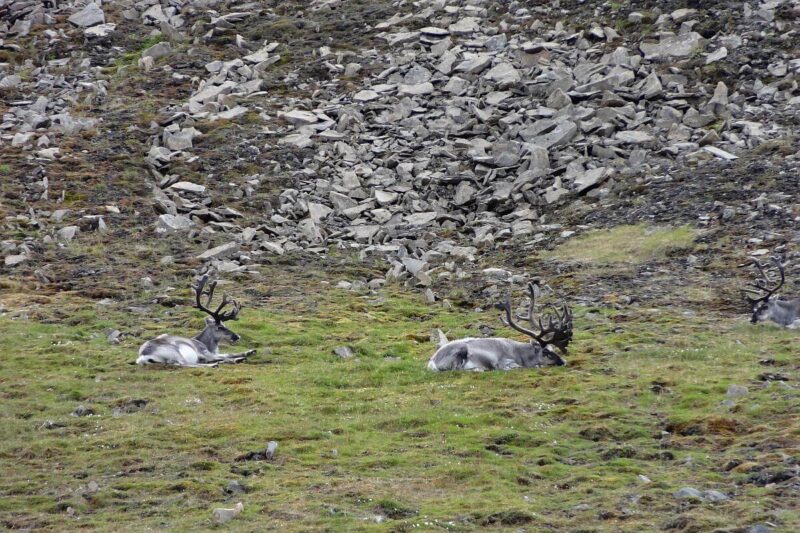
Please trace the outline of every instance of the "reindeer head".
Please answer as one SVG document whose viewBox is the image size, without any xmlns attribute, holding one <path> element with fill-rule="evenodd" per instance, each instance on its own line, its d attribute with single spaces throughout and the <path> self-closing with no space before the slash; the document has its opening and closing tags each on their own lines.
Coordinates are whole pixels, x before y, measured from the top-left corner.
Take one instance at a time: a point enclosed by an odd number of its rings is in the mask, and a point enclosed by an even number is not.
<svg viewBox="0 0 800 533">
<path fill-rule="evenodd" d="M 785 275 L 784 268 L 777 256 L 771 258 L 777 268 L 779 280 L 776 285 L 770 278 L 769 273 L 769 265 L 765 263 L 761 263 L 755 259 L 751 262 L 758 270 L 760 274 L 760 278 L 753 283 L 749 283 L 743 291 L 745 293 L 755 294 L 760 297 L 754 298 L 747 296 L 746 297 L 750 305 L 752 313 L 750 321 L 754 324 L 768 318 L 771 312 L 771 304 L 770 299 L 783 285 L 785 281 Z"/>
<path fill-rule="evenodd" d="M 210 307 L 217 281 L 208 282 L 209 274 L 204 274 L 192 286 L 195 296 L 195 307 L 209 315 L 205 321 L 207 330 L 210 330 L 216 342 L 225 341 L 233 343 L 237 342 L 241 337 L 229 329 L 223 323 L 232 320 L 236 320 L 241 309 L 240 305 L 234 300 L 229 299 L 228 295 L 224 293 L 223 298 L 221 302 L 215 311 L 211 311 Z M 222 311 L 229 304 L 233 305 L 232 309 L 228 311 Z M 205 306 L 201 301 L 202 296 L 206 297 Z"/>
<path fill-rule="evenodd" d="M 516 324 L 512 317 L 512 305 L 509 297 L 500 305 L 505 311 L 505 316 L 500 319 L 508 326 L 522 333 L 531 337 L 531 344 L 540 348 L 544 361 L 551 366 L 561 366 L 566 364 L 565 360 L 549 347 L 556 347 L 562 354 L 567 354 L 567 347 L 572 338 L 573 330 L 572 313 L 564 303 L 560 310 L 552 306 L 552 313 L 547 315 L 545 321 L 540 317 L 536 319 L 534 315 L 534 310 L 536 294 L 536 289 L 534 283 L 529 283 L 527 288 L 530 301 L 527 319 L 532 329 L 527 329 Z M 540 333 L 534 332 L 537 327 Z"/>
</svg>

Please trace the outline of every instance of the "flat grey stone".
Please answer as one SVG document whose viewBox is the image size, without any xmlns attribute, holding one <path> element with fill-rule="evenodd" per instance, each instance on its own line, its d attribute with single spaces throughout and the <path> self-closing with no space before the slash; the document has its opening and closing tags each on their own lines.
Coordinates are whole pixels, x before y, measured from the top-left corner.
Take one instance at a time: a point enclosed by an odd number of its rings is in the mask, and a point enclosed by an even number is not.
<svg viewBox="0 0 800 533">
<path fill-rule="evenodd" d="M 116 23 L 104 23 L 88 28 L 84 30 L 84 35 L 90 38 L 103 38 L 108 36 L 115 31 L 116 27 Z"/>
<path fill-rule="evenodd" d="M 312 202 L 308 203 L 309 214 L 310 218 L 316 223 L 318 223 L 327 217 L 334 210 L 320 203 Z"/>
<path fill-rule="evenodd" d="M 56 240 L 63 242 L 71 242 L 74 238 L 80 231 L 79 226 L 72 226 L 67 226 L 58 230 L 56 234 Z"/>
<path fill-rule="evenodd" d="M 14 255 L 10 255 L 5 257 L 4 262 L 6 266 L 12 267 L 20 264 L 30 259 L 26 254 L 16 254 Z"/>
<path fill-rule="evenodd" d="M 645 59 L 650 59 L 672 57 L 686 57 L 692 54 L 693 51 L 701 47 L 705 41 L 701 35 L 695 32 L 691 32 L 681 35 L 662 36 L 659 43 L 650 43 L 646 42 L 641 44 L 640 49 L 645 55 Z"/>
<path fill-rule="evenodd" d="M 301 110 L 295 110 L 284 113 L 280 113 L 277 115 L 290 123 L 296 125 L 306 125 L 318 122 L 318 117 L 313 113 Z"/>
<path fill-rule="evenodd" d="M 170 43 L 166 41 L 162 41 L 146 49 L 142 53 L 142 57 L 150 57 L 155 60 L 170 55 L 172 52 L 172 47 Z"/>
<path fill-rule="evenodd" d="M 485 54 L 476 54 L 472 57 L 463 61 L 456 66 L 455 70 L 459 72 L 464 72 L 470 74 L 476 74 L 481 72 L 487 68 L 492 62 L 492 56 L 489 54 Z"/>
<path fill-rule="evenodd" d="M 362 90 L 353 95 L 353 99 L 354 101 L 363 103 L 372 101 L 376 100 L 381 97 L 378 93 L 372 90 Z"/>
<path fill-rule="evenodd" d="M 452 76 L 442 90 L 445 92 L 452 94 L 456 96 L 460 96 L 466 93 L 471 86 L 471 82 L 457 76 Z"/>
<path fill-rule="evenodd" d="M 191 219 L 183 215 L 163 214 L 159 216 L 157 223 L 157 228 L 166 231 L 187 231 L 195 225 Z"/>
<path fill-rule="evenodd" d="M 169 188 L 180 191 L 193 193 L 200 194 L 206 191 L 206 187 L 205 186 L 193 183 L 192 182 L 180 181 L 170 186 Z"/>
<path fill-rule="evenodd" d="M 307 133 L 298 133 L 296 134 L 291 134 L 281 137 L 278 142 L 279 145 L 288 145 L 300 149 L 308 148 L 314 146 L 315 142 Z"/>
<path fill-rule="evenodd" d="M 435 90 L 431 82 L 425 82 L 424 83 L 414 84 L 415 85 L 400 84 L 398 88 L 398 92 L 400 95 L 413 96 L 417 96 L 426 95 L 431 93 Z"/>
<path fill-rule="evenodd" d="M 724 46 L 713 52 L 708 54 L 705 61 L 706 65 L 710 64 L 725 58 L 728 54 L 727 48 Z"/>
<path fill-rule="evenodd" d="M 698 490 L 694 488 L 690 487 L 684 487 L 675 492 L 673 495 L 676 499 L 693 500 L 702 500 L 702 493 Z"/>
<path fill-rule="evenodd" d="M 468 181 L 461 181 L 456 188 L 453 200 L 454 204 L 458 206 L 462 206 L 467 204 L 473 200 L 477 191 Z"/>
<path fill-rule="evenodd" d="M 216 259 L 220 259 L 228 256 L 236 252 L 239 246 L 237 242 L 230 242 L 225 244 L 209 249 L 197 256 L 197 259 L 203 260 Z"/>
<path fill-rule="evenodd" d="M 747 387 L 739 385 L 733 384 L 729 386 L 729 387 L 726 393 L 726 398 L 740 398 L 746 396 L 749 392 Z"/>
<path fill-rule="evenodd" d="M 729 500 L 729 497 L 723 493 L 715 490 L 708 490 L 703 492 L 702 496 L 704 500 L 710 502 L 717 503 Z"/>
<path fill-rule="evenodd" d="M 546 148 L 557 147 L 565 144 L 572 140 L 577 135 L 578 129 L 575 123 L 567 121 L 559 123 L 548 133 L 528 139 L 530 143 Z"/>
<path fill-rule="evenodd" d="M 518 70 L 510 63 L 506 62 L 502 62 L 491 68 L 484 76 L 484 78 L 497 84 L 501 88 L 505 88 L 520 82 L 521 76 Z"/>
<path fill-rule="evenodd" d="M 340 346 L 335 348 L 334 349 L 334 354 L 338 357 L 344 359 L 348 359 L 354 357 L 353 350 L 346 346 Z"/>
<path fill-rule="evenodd" d="M 17 87 L 22 83 L 22 79 L 19 75 L 13 74 L 11 75 L 7 75 L 0 78 L 0 89 L 8 89 Z"/>
<path fill-rule="evenodd" d="M 399 199 L 400 195 L 394 192 L 381 190 L 375 190 L 374 192 L 375 198 L 379 205 L 384 206 L 389 205 L 395 203 Z"/>
<path fill-rule="evenodd" d="M 431 72 L 427 69 L 419 65 L 414 65 L 405 75 L 402 82 L 407 85 L 418 85 L 430 81 L 432 76 Z"/>
<path fill-rule="evenodd" d="M 546 101 L 546 106 L 556 109 L 560 109 L 568 105 L 573 104 L 571 99 L 561 88 L 556 88 L 548 97 Z"/>
<path fill-rule="evenodd" d="M 507 270 L 499 268 L 487 268 L 482 271 L 483 275 L 487 278 L 494 281 L 508 281 L 511 279 L 512 273 Z"/>
<path fill-rule="evenodd" d="M 622 131 L 615 134 L 615 138 L 623 143 L 632 144 L 644 144 L 653 142 L 655 139 L 651 134 L 641 131 Z"/>
<path fill-rule="evenodd" d="M 663 86 L 656 72 L 651 72 L 644 80 L 641 90 L 641 96 L 649 100 L 659 97 L 663 94 Z"/>
<path fill-rule="evenodd" d="M 479 30 L 481 23 L 481 19 L 474 17 L 465 17 L 452 24 L 449 27 L 449 32 L 455 35 L 465 35 L 473 33 Z"/>
<path fill-rule="evenodd" d="M 605 180 L 606 172 L 607 171 L 606 167 L 598 167 L 600 168 L 589 169 L 573 180 L 577 192 L 580 194 L 592 188 Z"/>
<path fill-rule="evenodd" d="M 425 35 L 436 37 L 445 37 L 450 34 L 449 30 L 442 28 L 430 26 L 419 29 L 419 32 Z"/>
<path fill-rule="evenodd" d="M 85 28 L 101 24 L 105 22 L 105 15 L 101 7 L 94 3 L 89 3 L 84 8 L 70 16 L 67 20 L 76 26 Z"/>
<path fill-rule="evenodd" d="M 699 113 L 695 108 L 691 108 L 684 113 L 683 123 L 692 128 L 701 128 L 715 121 L 714 115 L 706 115 Z"/>
<path fill-rule="evenodd" d="M 420 212 L 406 215 L 406 222 L 413 226 L 426 226 L 433 222 L 436 219 L 437 215 L 435 212 Z"/>
<path fill-rule="evenodd" d="M 353 208 L 357 206 L 358 202 L 352 198 L 343 194 L 333 191 L 329 193 L 329 199 L 333 205 L 337 212 L 341 212 L 347 209 Z"/>
<path fill-rule="evenodd" d="M 169 131 L 165 130 L 163 133 L 163 138 L 165 146 L 170 150 L 175 151 L 184 151 L 192 148 L 193 144 L 193 139 L 196 135 L 194 128 L 189 128 L 178 131 Z"/>
</svg>

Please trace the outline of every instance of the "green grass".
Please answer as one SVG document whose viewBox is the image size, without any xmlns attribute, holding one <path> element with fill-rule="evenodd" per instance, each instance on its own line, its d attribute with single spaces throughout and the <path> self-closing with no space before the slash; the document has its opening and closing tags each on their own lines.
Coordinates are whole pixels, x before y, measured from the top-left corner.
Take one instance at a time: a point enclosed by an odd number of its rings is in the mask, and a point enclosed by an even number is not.
<svg viewBox="0 0 800 533">
<path fill-rule="evenodd" d="M 747 481 L 756 471 L 791 469 L 798 456 L 797 389 L 757 381 L 765 371 L 795 375 L 797 333 L 713 317 L 688 321 L 675 312 L 642 311 L 641 316 L 602 309 L 576 309 L 576 336 L 568 367 L 488 373 L 430 373 L 424 366 L 435 345 L 428 341 L 431 329 L 441 327 L 452 337 L 477 334 L 478 323 L 497 325 L 496 313 L 466 314 L 425 306 L 418 297 L 393 292 L 367 298 L 331 289 L 315 296 L 312 310 L 295 314 L 281 305 L 269 310 L 246 308 L 234 329 L 244 337 L 238 348 L 261 347 L 249 363 L 206 370 L 142 368 L 131 365 L 140 342 L 167 329 L 190 334 L 201 324 L 201 316 L 183 308 L 155 310 L 160 324 L 83 302 L 73 302 L 76 312 L 67 324 L 0 317 L 0 399 L 0 460 L 4 466 L 0 500 L 0 525 L 48 530 L 196 530 L 212 528 L 211 509 L 242 501 L 246 509 L 225 530 L 336 531 L 474 530 L 654 531 L 677 519 L 697 532 L 770 520 L 783 532 L 800 529 L 795 495 Z M 732 497 L 728 503 L 679 504 L 671 495 L 682 486 L 720 490 Z M 275 461 L 236 461 L 244 453 L 263 449 L 270 439 L 280 442 Z M 729 384 L 746 385 L 751 392 L 733 408 L 721 405 Z M 138 333 L 118 346 L 107 345 L 104 332 L 113 327 Z M 114 410 L 133 398 L 149 400 L 141 411 L 114 414 Z M 222 489 L 234 479 L 251 489 L 246 494 L 226 496 Z M 350 345 L 357 356 L 343 361 L 331 353 L 337 345 Z M 96 417 L 70 417 L 78 403 L 96 410 Z M 91 480 L 100 486 L 95 494 L 86 492 Z M 768 357 L 775 361 L 769 368 L 757 362 Z M 750 466 L 730 470 L 731 460 Z"/>
<path fill-rule="evenodd" d="M 149 36 L 137 45 L 137 49 L 123 53 L 120 57 L 115 60 L 112 70 L 114 72 L 125 66 L 137 65 L 139 59 L 141 59 L 143 52 L 152 46 L 164 40 L 164 35 L 160 34 L 159 35 Z"/>
<path fill-rule="evenodd" d="M 650 227 L 643 225 L 616 226 L 612 229 L 591 231 L 568 241 L 554 250 L 545 254 L 546 257 L 600 264 L 640 263 L 661 258 L 671 252 L 690 248 L 696 235 L 695 230 L 688 226 L 673 228 Z"/>
</svg>

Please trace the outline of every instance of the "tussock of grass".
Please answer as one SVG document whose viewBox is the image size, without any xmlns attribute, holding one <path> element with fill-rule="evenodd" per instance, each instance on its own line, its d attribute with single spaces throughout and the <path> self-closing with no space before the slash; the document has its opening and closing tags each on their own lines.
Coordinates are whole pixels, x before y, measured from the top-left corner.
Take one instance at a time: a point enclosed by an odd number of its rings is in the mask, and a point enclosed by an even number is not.
<svg viewBox="0 0 800 533">
<path fill-rule="evenodd" d="M 570 240 L 544 256 L 569 261 L 578 261 L 597 264 L 640 263 L 661 258 L 672 251 L 691 248 L 696 232 L 689 226 L 674 228 L 649 227 L 644 225 L 627 225 L 605 230 L 592 231 Z"/>
<path fill-rule="evenodd" d="M 391 293 L 380 299 L 332 290 L 315 295 L 316 309 L 299 316 L 287 310 L 246 308 L 235 328 L 242 336 L 241 346 L 263 348 L 250 362 L 211 370 L 142 368 L 130 365 L 140 342 L 160 328 L 137 316 L 77 302 L 61 302 L 83 320 L 57 325 L 0 317 L 0 381 L 3 481 L 0 491 L 0 525 L 49 530 L 201 530 L 211 527 L 211 508 L 244 501 L 246 511 L 228 526 L 233 530 L 364 531 L 519 529 L 531 530 L 655 531 L 675 520 L 699 532 L 736 524 L 772 521 L 783 531 L 798 530 L 800 519 L 787 502 L 795 496 L 757 481 L 795 468 L 798 390 L 758 380 L 763 371 L 791 373 L 796 355 L 796 332 L 705 318 L 689 321 L 671 312 L 645 311 L 619 322 L 616 311 L 576 309 L 576 336 L 568 367 L 485 373 L 430 373 L 424 365 L 435 346 L 426 340 L 432 328 L 442 328 L 454 336 L 476 334 L 475 323 L 496 323 L 495 313 L 469 314 L 425 306 L 417 297 Z M 720 490 L 732 498 L 724 504 L 679 504 L 671 494 L 683 486 Z M 152 309 L 173 324 L 202 324 L 201 314 L 184 309 Z M 107 345 L 104 332 L 111 327 L 144 333 L 117 346 Z M 730 383 L 748 386 L 748 395 L 731 408 L 721 404 Z M 241 459 L 249 452 L 263 451 L 269 439 L 280 442 L 274 461 Z M 331 351 L 344 343 L 354 348 L 356 357 L 341 361 Z M 222 489 L 233 479 L 249 487 L 245 494 L 226 495 Z M 95 417 L 69 416 L 79 403 L 96 411 Z M 768 369 L 757 362 L 767 356 L 774 361 Z M 93 480 L 100 488 L 93 495 L 86 487 Z"/>
</svg>

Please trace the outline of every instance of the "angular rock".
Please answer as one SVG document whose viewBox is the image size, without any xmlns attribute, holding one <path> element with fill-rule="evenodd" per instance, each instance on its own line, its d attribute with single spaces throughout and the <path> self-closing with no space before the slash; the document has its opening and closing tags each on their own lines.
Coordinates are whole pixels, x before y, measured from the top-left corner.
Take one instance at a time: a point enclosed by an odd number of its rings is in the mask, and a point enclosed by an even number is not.
<svg viewBox="0 0 800 533">
<path fill-rule="evenodd" d="M 158 217 L 157 228 L 163 231 L 187 231 L 195 225 L 191 219 L 182 215 L 163 214 Z"/>
<path fill-rule="evenodd" d="M 694 488 L 690 487 L 684 487 L 675 492 L 673 496 L 677 499 L 684 500 L 702 500 L 702 493 L 698 490 Z"/>
<path fill-rule="evenodd" d="M 319 119 L 315 114 L 307 111 L 299 110 L 294 110 L 286 113 L 280 113 L 277 115 L 290 123 L 296 125 L 307 125 L 316 123 Z"/>
<path fill-rule="evenodd" d="M 506 62 L 502 62 L 490 69 L 484 76 L 484 78 L 495 83 L 502 88 L 508 87 L 516 84 L 520 82 L 521 76 L 518 70 L 510 63 Z"/>
<path fill-rule="evenodd" d="M 594 187 L 605 180 L 607 170 L 605 166 L 584 171 L 579 177 L 575 178 L 573 182 L 576 188 L 576 192 L 580 194 Z"/>
<path fill-rule="evenodd" d="M 650 134 L 643 131 L 622 131 L 615 134 L 616 139 L 624 143 L 631 144 L 644 144 L 651 143 L 656 139 Z"/>
<path fill-rule="evenodd" d="M 85 28 L 101 24 L 105 22 L 105 15 L 101 7 L 95 3 L 88 3 L 84 8 L 70 16 L 67 20 L 76 26 Z"/>
<path fill-rule="evenodd" d="M 456 188 L 453 200 L 454 204 L 458 206 L 462 206 L 471 202 L 474 198 L 477 191 L 468 181 L 462 181 Z"/>
<path fill-rule="evenodd" d="M 471 74 L 478 74 L 487 68 L 492 63 L 492 56 L 489 54 L 473 54 L 471 57 L 458 64 L 455 68 L 456 71 Z"/>
<path fill-rule="evenodd" d="M 193 193 L 197 194 L 201 194 L 205 192 L 206 188 L 205 186 L 197 184 L 190 182 L 183 181 L 179 181 L 171 185 L 169 188 L 174 190 Z"/>
<path fill-rule="evenodd" d="M 424 95 L 431 94 L 434 90 L 433 84 L 429 82 L 419 83 L 420 84 L 411 85 L 401 84 L 398 88 L 398 93 L 403 96 L 420 96 Z"/>
<path fill-rule="evenodd" d="M 687 32 L 689 33 L 678 35 L 662 35 L 658 43 L 653 43 L 645 42 L 640 45 L 640 49 L 645 55 L 645 59 L 655 59 L 671 57 L 687 57 L 702 46 L 705 41 L 701 35 L 695 32 Z"/>
<path fill-rule="evenodd" d="M 231 242 L 209 249 L 198 255 L 197 259 L 203 260 L 220 259 L 230 256 L 238 250 L 239 244 L 235 242 Z"/>
<path fill-rule="evenodd" d="M 58 230 L 56 234 L 56 239 L 61 242 L 69 242 L 73 240 L 76 235 L 80 232 L 80 227 L 72 225 L 74 226 L 67 226 Z"/>
<path fill-rule="evenodd" d="M 155 60 L 168 56 L 172 53 L 172 47 L 170 43 L 165 41 L 161 41 L 146 49 L 142 53 L 142 57 L 150 57 Z"/>
<path fill-rule="evenodd" d="M 25 254 L 17 254 L 13 255 L 7 255 L 4 259 L 5 266 L 13 267 L 18 265 L 28 260 L 29 260 L 29 256 Z"/>
</svg>

